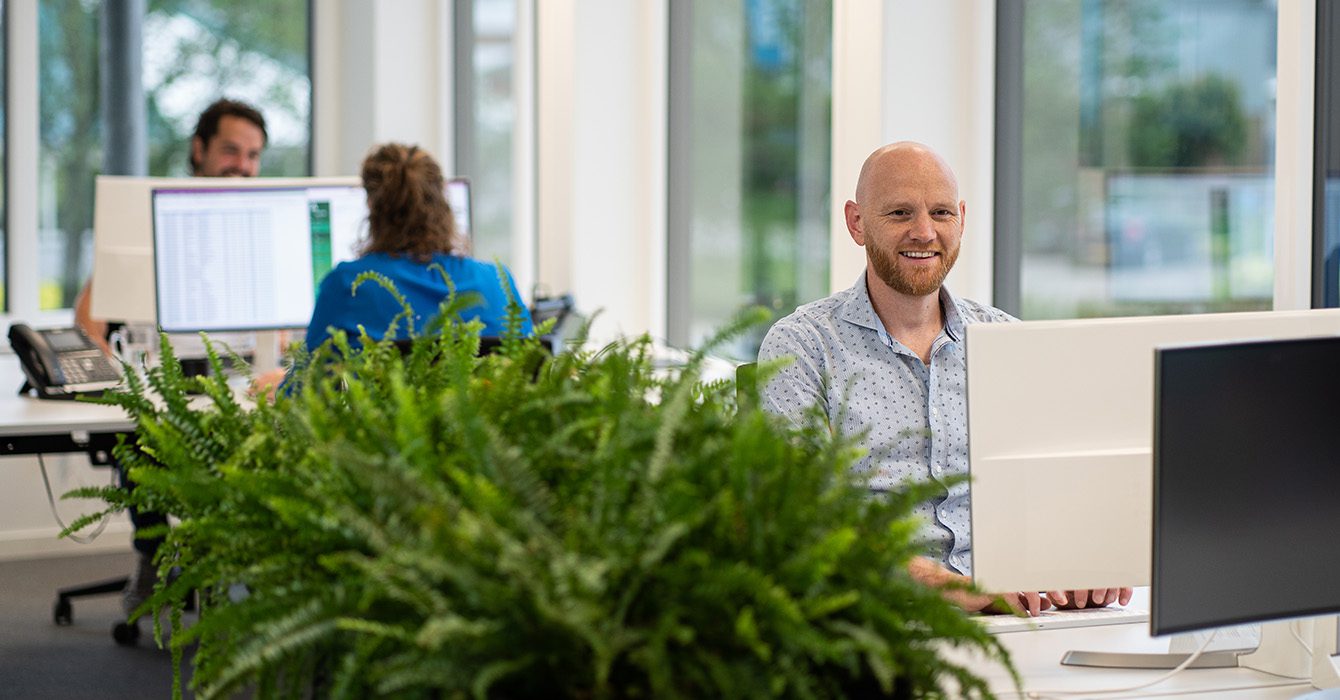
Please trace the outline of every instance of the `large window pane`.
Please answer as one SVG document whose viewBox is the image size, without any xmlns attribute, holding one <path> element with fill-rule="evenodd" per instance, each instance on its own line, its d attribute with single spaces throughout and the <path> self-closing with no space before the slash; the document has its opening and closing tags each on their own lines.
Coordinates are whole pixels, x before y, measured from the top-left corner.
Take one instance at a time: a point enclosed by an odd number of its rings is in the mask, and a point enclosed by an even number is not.
<svg viewBox="0 0 1340 700">
<path fill-rule="evenodd" d="M 1000 134 L 998 138 L 1020 138 L 1018 232 L 1021 239 L 1018 311 L 1025 319 L 1196 312 L 1270 308 L 1273 288 L 1273 179 L 1276 10 L 1272 0 L 1023 0 L 1022 5 L 1022 117 L 1019 134 Z"/>
<path fill-rule="evenodd" d="M 669 324 L 672 343 L 693 345 L 701 342 L 742 307 L 761 303 L 781 315 L 828 292 L 828 220 L 832 41 L 831 2 L 816 0 L 704 0 L 672 3 L 671 70 Z M 741 359 L 755 357 L 763 328 L 727 350 Z"/>
<path fill-rule="evenodd" d="M 309 57 L 309 0 L 149 0 L 144 26 L 144 88 L 146 95 L 150 151 L 149 170 L 151 175 L 189 175 L 190 138 L 199 114 L 213 100 L 225 96 L 253 104 L 266 118 L 269 142 L 262 158 L 262 176 L 302 176 L 310 173 L 310 127 L 311 91 Z"/>
<path fill-rule="evenodd" d="M 458 101 L 456 149 L 459 174 L 467 176 L 472 183 L 472 252 L 475 257 L 512 264 L 512 233 L 517 223 L 513 217 L 514 133 L 517 117 L 514 66 L 518 3 L 530 0 L 466 0 L 456 4 L 458 37 L 457 94 Z"/>
<path fill-rule="evenodd" d="M 40 309 L 69 307 L 91 266 L 91 234 L 94 178 L 102 161 L 101 125 L 99 119 L 99 76 L 98 65 L 99 35 L 98 4 L 76 0 L 43 0 L 39 6 L 39 82 L 40 100 L 39 223 Z"/>
<path fill-rule="evenodd" d="M 1314 306 L 1340 307 L 1340 88 L 1340 49 L 1336 43 L 1340 38 L 1340 9 L 1332 1 L 1317 4 L 1317 26 L 1316 44 L 1317 58 L 1316 131 L 1315 178 L 1314 195 L 1320 200 L 1313 204 L 1317 214 L 1315 234 L 1313 296 Z"/>
<path fill-rule="evenodd" d="M 308 0 L 213 2 L 202 0 L 150 0 L 143 22 L 143 87 L 147 104 L 150 175 L 187 175 L 189 138 L 200 110 L 217 97 L 228 96 L 254 103 L 267 117 L 270 139 L 261 167 L 264 175 L 300 175 L 309 172 L 311 86 L 308 62 Z M 39 7 L 40 81 L 39 245 L 40 307 L 46 309 L 69 307 L 91 268 L 93 182 L 103 163 L 103 130 L 100 93 L 100 3 L 92 0 L 41 0 Z M 116 90 L 127 86 L 108 85 L 105 89 Z"/>
</svg>

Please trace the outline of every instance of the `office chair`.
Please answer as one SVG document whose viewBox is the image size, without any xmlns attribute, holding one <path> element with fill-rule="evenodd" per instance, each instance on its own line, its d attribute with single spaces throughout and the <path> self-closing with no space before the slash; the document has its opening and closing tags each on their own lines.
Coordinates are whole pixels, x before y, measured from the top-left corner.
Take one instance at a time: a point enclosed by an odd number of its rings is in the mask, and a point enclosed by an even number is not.
<svg viewBox="0 0 1340 700">
<path fill-rule="evenodd" d="M 73 599 L 98 595 L 121 594 L 130 583 L 130 576 L 122 576 L 93 583 L 58 589 L 58 596 L 53 609 L 53 622 L 59 626 L 68 626 L 72 624 L 73 616 L 72 603 Z M 128 620 L 123 620 L 114 624 L 112 631 L 113 638 L 118 645 L 127 646 L 136 644 L 141 633 L 137 624 Z"/>
<path fill-rule="evenodd" d="M 478 355 L 481 356 L 495 353 L 500 351 L 504 340 L 498 336 L 481 336 Z M 555 336 L 540 336 L 539 339 L 543 348 L 552 356 L 557 352 L 559 342 Z M 408 356 L 413 348 L 414 339 L 395 339 L 394 343 L 403 356 Z"/>
<path fill-rule="evenodd" d="M 743 408 L 752 403 L 752 397 L 747 389 L 753 389 L 757 382 L 757 362 L 746 362 L 737 366 L 735 374 L 736 384 L 736 395 L 737 405 Z"/>
<path fill-rule="evenodd" d="M 130 583 L 130 576 L 121 576 L 85 584 L 61 588 L 57 592 L 57 598 L 53 606 L 53 622 L 59 626 L 70 626 L 73 621 L 73 599 L 100 595 L 121 594 Z M 91 445 L 87 453 L 91 464 L 115 468 L 111 454 L 116 441 L 112 438 L 105 441 L 100 439 L 96 445 Z M 113 638 L 120 645 L 134 645 L 139 637 L 138 626 L 126 620 L 114 624 L 112 632 Z"/>
</svg>

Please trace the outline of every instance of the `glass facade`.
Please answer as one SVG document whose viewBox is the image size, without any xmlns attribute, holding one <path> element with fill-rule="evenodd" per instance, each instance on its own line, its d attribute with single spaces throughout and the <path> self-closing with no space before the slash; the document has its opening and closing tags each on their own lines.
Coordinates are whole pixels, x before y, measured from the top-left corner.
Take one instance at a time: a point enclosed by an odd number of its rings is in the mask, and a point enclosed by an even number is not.
<svg viewBox="0 0 1340 700">
<path fill-rule="evenodd" d="M 832 16 L 831 2 L 815 0 L 738 0 L 671 3 L 669 295 L 670 343 L 690 346 L 699 344 L 744 306 L 763 305 L 779 316 L 828 293 Z M 754 358 L 764 328 L 722 351 L 738 358 Z"/>
<path fill-rule="evenodd" d="M 999 247 L 1018 256 L 997 269 L 998 297 L 1025 319 L 1205 312 L 1271 308 L 1273 292 L 1274 160 L 1276 52 L 1276 8 L 1271 0 L 1026 0 L 1006 4 L 1001 21 L 1020 22 L 1018 44 L 1001 41 L 1000 69 L 1017 77 L 1003 82 L 1021 93 L 1021 119 L 998 133 L 998 157 L 1000 196 L 1018 198 L 1012 217 L 998 223 L 997 236 L 1014 236 Z"/>
<path fill-rule="evenodd" d="M 203 0 L 150 0 L 142 25 L 143 92 L 146 100 L 149 175 L 189 175 L 190 137 L 200 110 L 219 97 L 226 96 L 252 103 L 265 115 L 270 139 L 260 167 L 263 175 L 302 175 L 309 172 L 311 88 L 308 47 L 309 3 L 305 0 L 210 2 Z M 39 155 L 39 300 L 41 309 L 69 308 L 91 269 L 94 177 L 103 169 L 102 89 L 117 90 L 125 86 L 100 86 L 101 3 L 84 0 L 40 0 L 39 11 L 40 150 Z"/>
<path fill-rule="evenodd" d="M 470 178 L 472 187 L 472 254 L 480 259 L 512 265 L 513 229 L 521 223 L 514 220 L 514 133 L 517 123 L 515 47 L 518 25 L 518 3 L 530 0 L 467 0 L 456 4 L 458 46 L 456 75 L 458 100 L 456 146 L 458 173 Z"/>
</svg>

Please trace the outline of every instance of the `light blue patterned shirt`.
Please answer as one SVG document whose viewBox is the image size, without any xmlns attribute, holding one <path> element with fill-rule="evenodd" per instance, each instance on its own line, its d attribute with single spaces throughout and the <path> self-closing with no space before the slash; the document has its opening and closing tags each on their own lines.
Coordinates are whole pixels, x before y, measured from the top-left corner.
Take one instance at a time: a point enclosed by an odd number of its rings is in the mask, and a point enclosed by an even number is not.
<svg viewBox="0 0 1340 700">
<path fill-rule="evenodd" d="M 939 295 L 946 325 L 932 345 L 929 366 L 912 351 L 889 335 L 873 309 L 864 272 L 853 287 L 802 307 L 776 323 L 768 332 L 759 351 L 759 361 L 792 355 L 797 359 L 764 387 L 764 406 L 799 423 L 809 408 L 818 404 L 832 421 L 842 417 L 841 431 L 852 436 L 866 431 L 867 454 L 854 466 L 855 472 L 869 475 L 869 486 L 875 493 L 890 490 L 905 482 L 937 480 L 944 476 L 969 473 L 966 402 L 965 325 L 978 322 L 1003 322 L 1017 320 L 1002 311 L 968 300 L 956 299 L 943 287 Z M 921 504 L 917 512 L 925 519 L 922 535 L 928 556 L 965 575 L 971 575 L 971 542 L 968 489 L 965 481 L 948 489 L 944 496 Z"/>
</svg>

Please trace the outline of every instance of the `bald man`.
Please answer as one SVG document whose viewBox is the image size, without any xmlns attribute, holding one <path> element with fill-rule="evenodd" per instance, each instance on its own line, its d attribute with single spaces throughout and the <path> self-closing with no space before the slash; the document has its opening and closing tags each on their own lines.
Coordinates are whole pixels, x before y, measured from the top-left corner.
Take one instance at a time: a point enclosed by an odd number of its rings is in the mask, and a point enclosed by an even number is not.
<svg viewBox="0 0 1340 700">
<path fill-rule="evenodd" d="M 854 200 L 846 202 L 844 212 L 849 235 L 866 251 L 867 268 L 851 288 L 801 307 L 771 327 L 759 351 L 760 362 L 781 357 L 796 358 L 764 388 L 765 408 L 800 423 L 816 405 L 848 435 L 866 434 L 867 454 L 855 466 L 875 493 L 894 490 L 902 484 L 967 474 L 965 326 L 972 323 L 1007 322 L 1017 320 L 998 309 L 954 296 L 942 285 L 959 254 L 966 212 L 953 171 L 942 157 L 923 144 L 901 141 L 875 150 L 862 165 Z M 967 483 L 960 482 L 947 489 L 943 497 L 919 505 L 918 512 L 926 522 L 922 535 L 928 553 L 910 564 L 912 576 L 936 587 L 971 581 L 971 539 Z M 1033 615 L 1052 606 L 1080 607 L 1129 602 L 1131 589 L 1101 589 L 1092 591 L 1000 593 L 1006 604 Z M 991 608 L 995 597 L 949 592 L 952 599 L 970 612 Z"/>
</svg>

